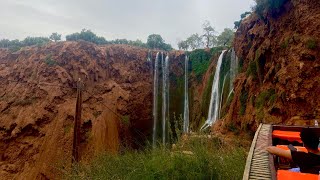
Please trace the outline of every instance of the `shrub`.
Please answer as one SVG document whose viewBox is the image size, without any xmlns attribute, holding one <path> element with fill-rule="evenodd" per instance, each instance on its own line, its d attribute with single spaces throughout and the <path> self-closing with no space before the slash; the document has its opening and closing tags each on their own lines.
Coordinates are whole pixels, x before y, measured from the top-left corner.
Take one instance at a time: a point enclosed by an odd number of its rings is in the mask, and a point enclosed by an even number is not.
<svg viewBox="0 0 320 180">
<path fill-rule="evenodd" d="M 280 45 L 280 46 L 282 49 L 286 49 L 289 45 L 289 40 L 287 37 Z"/>
<path fill-rule="evenodd" d="M 126 124 L 124 125 L 129 125 L 130 123 L 130 116 L 128 115 L 126 115 L 122 117 L 122 123 Z"/>
<path fill-rule="evenodd" d="M 253 9 L 256 13 L 261 19 L 264 19 L 265 13 L 266 13 L 270 12 L 272 16 L 278 13 L 280 9 L 288 0 L 255 0 L 256 4 Z"/>
<path fill-rule="evenodd" d="M 315 39 L 311 38 L 309 39 L 308 39 L 306 43 L 306 47 L 309 49 L 315 49 L 317 46 L 317 41 Z"/>
<path fill-rule="evenodd" d="M 45 62 L 48 66 L 54 66 L 58 64 L 57 62 L 52 59 L 52 55 L 48 55 L 45 59 L 44 63 Z"/>
<path fill-rule="evenodd" d="M 277 97 L 275 90 L 276 89 L 269 89 L 269 90 L 261 92 L 256 99 L 256 103 L 255 104 L 257 108 L 258 109 L 264 108 L 262 107 L 266 105 L 270 106 L 273 105 Z"/>
</svg>

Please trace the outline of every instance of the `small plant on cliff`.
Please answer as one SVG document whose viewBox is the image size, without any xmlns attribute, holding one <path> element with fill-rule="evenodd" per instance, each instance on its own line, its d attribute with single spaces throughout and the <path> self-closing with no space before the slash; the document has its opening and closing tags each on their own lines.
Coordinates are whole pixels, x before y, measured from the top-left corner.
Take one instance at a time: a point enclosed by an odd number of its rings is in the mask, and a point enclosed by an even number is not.
<svg viewBox="0 0 320 180">
<path fill-rule="evenodd" d="M 277 95 L 275 91 L 275 89 L 269 89 L 269 90 L 261 92 L 256 99 L 255 106 L 256 104 L 257 109 L 261 109 L 262 108 L 266 105 L 270 106 L 273 105 L 277 97 Z"/>
<path fill-rule="evenodd" d="M 280 45 L 281 48 L 284 49 L 288 48 L 289 44 L 289 40 L 287 37 Z"/>
<path fill-rule="evenodd" d="M 246 110 L 247 102 L 248 98 L 248 94 L 247 89 L 246 91 L 244 87 L 241 92 L 241 94 L 239 98 L 240 100 L 240 115 L 244 115 Z"/>
<path fill-rule="evenodd" d="M 121 119 L 123 124 L 128 125 L 130 124 L 130 116 L 128 115 L 126 115 L 121 118 L 123 119 Z"/>
<path fill-rule="evenodd" d="M 306 46 L 308 49 L 312 49 L 312 50 L 316 48 L 317 46 L 317 41 L 313 38 L 309 38 L 306 42 Z"/>
<path fill-rule="evenodd" d="M 250 61 L 249 66 L 248 64 L 248 68 L 246 74 L 248 76 L 252 76 L 255 80 L 257 77 L 257 66 L 255 61 Z"/>
<path fill-rule="evenodd" d="M 58 64 L 57 62 L 52 59 L 52 55 L 51 54 L 47 56 L 44 61 L 48 66 L 54 66 Z"/>
</svg>

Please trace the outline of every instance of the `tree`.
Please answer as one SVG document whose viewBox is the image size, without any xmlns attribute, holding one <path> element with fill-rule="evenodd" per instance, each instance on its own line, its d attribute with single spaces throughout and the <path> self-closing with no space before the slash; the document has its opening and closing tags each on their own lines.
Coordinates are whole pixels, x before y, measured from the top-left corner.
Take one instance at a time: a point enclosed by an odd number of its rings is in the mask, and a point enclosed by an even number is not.
<svg viewBox="0 0 320 180">
<path fill-rule="evenodd" d="M 242 20 L 246 18 L 247 16 L 253 14 L 250 12 L 247 12 L 243 13 L 239 16 L 242 18 L 238 21 L 235 21 L 234 24 L 234 29 L 238 29 L 239 28 L 242 21 Z"/>
<path fill-rule="evenodd" d="M 52 33 L 49 38 L 50 39 L 54 41 L 55 42 L 62 40 L 61 39 L 61 34 L 59 34 L 56 32 L 54 33 Z"/>
<path fill-rule="evenodd" d="M 148 36 L 147 43 L 148 47 L 154 49 L 161 49 L 164 43 L 164 41 L 160 35 L 156 34 L 152 34 Z"/>
<path fill-rule="evenodd" d="M 173 49 L 171 45 L 170 44 L 166 44 L 162 37 L 158 34 L 152 34 L 148 36 L 147 42 L 147 46 L 152 49 L 160 49 L 168 51 Z"/>
<path fill-rule="evenodd" d="M 194 49 L 201 48 L 203 45 L 202 38 L 199 34 L 195 33 L 197 34 L 192 34 L 189 38 L 188 37 L 186 41 L 189 46 L 194 50 Z"/>
<path fill-rule="evenodd" d="M 179 50 L 183 50 L 187 51 L 189 49 L 189 45 L 187 41 L 180 41 L 179 40 L 178 45 Z"/>
<path fill-rule="evenodd" d="M 99 37 L 94 33 L 90 30 L 82 29 L 83 30 L 79 33 L 74 33 L 66 36 L 66 40 L 69 41 L 77 41 L 82 40 L 90 42 L 97 44 L 106 44 L 108 43 L 105 39 L 104 37 Z"/>
<path fill-rule="evenodd" d="M 231 46 L 233 41 L 234 35 L 234 31 L 228 28 L 225 28 L 223 32 L 217 37 L 219 47 L 220 46 Z"/>
<path fill-rule="evenodd" d="M 26 46 L 39 45 L 43 45 L 51 41 L 50 40 L 50 39 L 46 37 L 29 37 L 25 38 L 21 43 L 22 43 L 22 46 Z"/>
<path fill-rule="evenodd" d="M 203 36 L 205 40 L 205 44 L 207 48 L 208 48 L 215 45 L 216 43 L 216 36 L 213 34 L 215 34 L 215 30 L 211 25 L 209 21 L 205 21 L 203 25 L 203 29 L 204 33 Z"/>
</svg>

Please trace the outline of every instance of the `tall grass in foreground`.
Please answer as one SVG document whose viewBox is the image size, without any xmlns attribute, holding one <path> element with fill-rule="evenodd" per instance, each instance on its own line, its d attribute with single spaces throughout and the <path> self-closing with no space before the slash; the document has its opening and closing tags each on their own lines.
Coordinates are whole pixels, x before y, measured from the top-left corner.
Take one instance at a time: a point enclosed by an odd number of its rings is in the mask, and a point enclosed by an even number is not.
<svg viewBox="0 0 320 180">
<path fill-rule="evenodd" d="M 71 173 L 66 176 L 67 179 L 131 179 L 173 179 L 242 179 L 243 171 L 245 166 L 246 154 L 246 150 L 241 147 L 234 147 L 230 148 L 230 145 L 224 144 L 218 139 L 212 139 L 194 138 L 178 145 L 175 149 L 171 150 L 163 148 L 149 149 L 142 151 L 128 151 L 121 155 L 101 155 L 95 159 L 92 163 L 86 166 L 80 166 Z"/>
</svg>

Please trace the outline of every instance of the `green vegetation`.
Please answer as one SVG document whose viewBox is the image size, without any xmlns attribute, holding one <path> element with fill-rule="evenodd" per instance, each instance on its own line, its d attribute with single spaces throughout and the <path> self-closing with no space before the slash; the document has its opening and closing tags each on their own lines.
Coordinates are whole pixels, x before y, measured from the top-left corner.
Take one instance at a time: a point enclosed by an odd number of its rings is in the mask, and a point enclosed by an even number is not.
<svg viewBox="0 0 320 180">
<path fill-rule="evenodd" d="M 317 41 L 313 38 L 309 38 L 306 42 L 306 46 L 308 49 L 312 49 L 312 50 L 316 48 L 317 46 Z"/>
<path fill-rule="evenodd" d="M 226 46 L 231 47 L 232 43 L 233 43 L 234 35 L 235 32 L 231 29 L 227 28 L 225 28 L 223 32 L 217 37 L 217 45 L 220 46 Z"/>
<path fill-rule="evenodd" d="M 204 39 L 204 43 L 206 47 L 207 48 L 211 47 L 216 44 L 216 38 L 214 34 L 215 34 L 215 30 L 211 25 L 209 21 L 205 21 L 203 25 L 203 28 L 204 34 L 202 35 Z"/>
<path fill-rule="evenodd" d="M 241 23 L 243 20 L 244 19 L 249 15 L 253 14 L 250 12 L 246 12 L 240 15 L 241 19 L 239 21 L 235 21 L 234 24 L 234 29 L 238 29 L 239 28 Z"/>
<path fill-rule="evenodd" d="M 234 33 L 233 29 L 225 28 L 223 32 L 218 36 L 215 35 L 216 31 L 215 31 L 214 27 L 212 27 L 209 21 L 205 21 L 203 25 L 203 33 L 204 34 L 200 35 L 197 33 L 193 34 L 190 36 L 185 40 L 179 41 L 178 44 L 179 49 L 186 50 L 186 52 L 190 48 L 193 50 L 205 47 L 208 49 L 209 48 L 220 46 L 231 46 L 232 43 L 234 38 Z"/>
<path fill-rule="evenodd" d="M 147 46 L 152 49 L 159 49 L 167 51 L 169 51 L 173 49 L 170 44 L 166 44 L 162 37 L 158 34 L 152 34 L 148 36 L 147 42 Z"/>
<path fill-rule="evenodd" d="M 88 166 L 82 165 L 77 166 L 73 169 L 73 173 L 65 175 L 66 179 L 140 179 L 222 179 L 241 179 L 245 165 L 246 157 L 245 148 L 239 147 L 231 148 L 231 145 L 226 143 L 219 138 L 207 139 L 201 139 L 196 138 L 188 140 L 187 144 L 184 143 L 183 148 L 177 143 L 176 148 L 171 151 L 163 148 L 149 149 L 142 151 L 126 151 L 121 155 L 115 155 L 105 154 L 98 157 L 90 164 Z"/>
<path fill-rule="evenodd" d="M 123 120 L 121 122 L 126 125 L 129 125 L 130 123 L 130 116 L 128 115 L 124 115 L 126 116 L 123 116 L 121 120 Z"/>
<path fill-rule="evenodd" d="M 289 44 L 289 40 L 287 37 L 280 45 L 281 48 L 284 49 L 288 48 Z"/>
<path fill-rule="evenodd" d="M 44 37 L 28 37 L 21 41 L 17 40 L 12 40 L 4 39 L 0 40 L 0 48 L 8 48 L 11 52 L 15 52 L 19 50 L 23 47 L 37 45 L 37 46 L 41 46 L 51 41 L 49 40 L 51 39 Z"/>
<path fill-rule="evenodd" d="M 192 69 L 196 76 L 198 80 L 202 80 L 201 79 L 203 75 L 207 70 L 211 62 L 210 60 L 212 56 L 213 56 L 220 52 L 223 48 L 224 47 L 215 47 L 208 51 L 207 51 L 203 49 L 197 49 L 191 52 L 190 51 L 189 60 L 191 61 L 192 65 Z"/>
<path fill-rule="evenodd" d="M 265 15 L 266 13 L 270 13 L 273 16 L 279 13 L 281 8 L 288 0 L 255 0 L 256 4 L 253 9 L 256 14 L 262 19 L 264 20 L 265 19 Z"/>
<path fill-rule="evenodd" d="M 44 61 L 46 65 L 47 64 L 49 66 L 53 66 L 58 65 L 58 61 L 57 63 L 53 58 L 52 60 L 52 55 L 48 55 L 45 59 Z"/>
<path fill-rule="evenodd" d="M 49 39 L 55 42 L 62 40 L 61 39 L 61 34 L 59 34 L 55 32 L 56 33 L 52 33 L 49 38 L 51 38 Z"/>
<path fill-rule="evenodd" d="M 255 101 L 255 106 L 257 110 L 256 117 L 256 119 L 260 122 L 262 122 L 265 115 L 263 107 L 266 106 L 272 106 L 277 98 L 277 93 L 276 95 L 275 89 L 269 89 L 269 90 L 261 92 L 257 97 Z"/>
<path fill-rule="evenodd" d="M 243 88 L 241 94 L 239 98 L 240 100 L 240 115 L 244 115 L 246 110 L 248 96 L 248 92 L 244 89 L 246 88 Z"/>
<path fill-rule="evenodd" d="M 248 70 L 247 68 L 246 74 L 247 76 L 251 76 L 255 79 L 256 79 L 258 75 L 257 74 L 257 65 L 255 61 L 250 61 L 249 65 L 248 66 Z"/>
<path fill-rule="evenodd" d="M 262 108 L 266 105 L 270 106 L 273 105 L 277 97 L 275 90 L 276 89 L 269 89 L 269 90 L 261 92 L 257 98 L 256 99 L 255 104 L 257 109 L 261 109 Z"/>
</svg>

